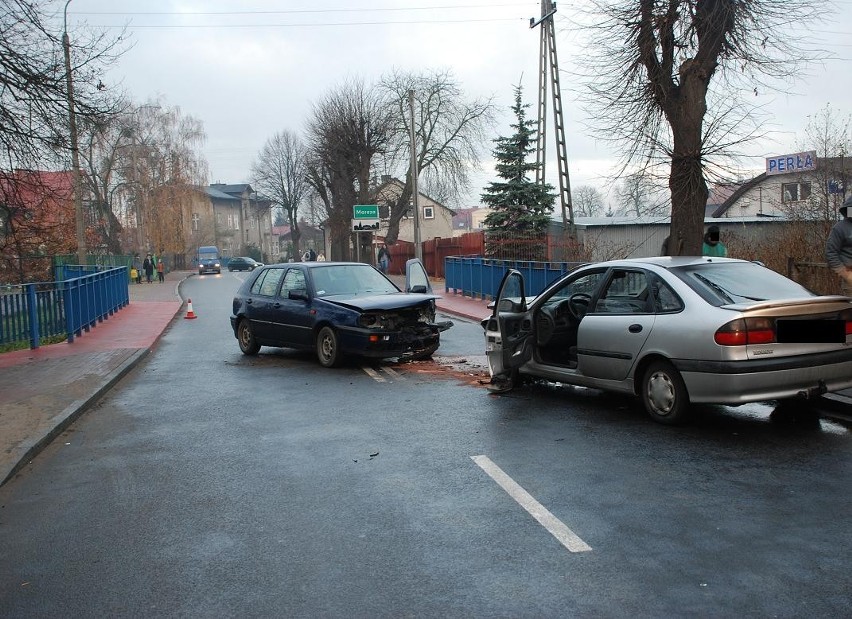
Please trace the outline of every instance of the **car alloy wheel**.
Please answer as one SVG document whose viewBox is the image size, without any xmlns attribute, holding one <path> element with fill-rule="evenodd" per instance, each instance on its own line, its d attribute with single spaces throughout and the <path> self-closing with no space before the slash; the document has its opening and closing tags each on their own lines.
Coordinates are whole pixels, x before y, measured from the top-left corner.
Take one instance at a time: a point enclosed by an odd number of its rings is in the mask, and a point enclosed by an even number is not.
<svg viewBox="0 0 852 619">
<path fill-rule="evenodd" d="M 655 361 L 649 365 L 643 375 L 641 387 L 641 394 L 644 406 L 649 415 L 656 421 L 665 424 L 673 425 L 683 422 L 686 418 L 689 405 L 689 396 L 682 378 L 678 372 L 668 361 Z"/>
<path fill-rule="evenodd" d="M 323 367 L 334 367 L 339 364 L 339 348 L 337 335 L 331 327 L 326 326 L 319 331 L 316 341 L 316 348 L 318 360 Z"/>
<path fill-rule="evenodd" d="M 238 339 L 240 348 L 243 354 L 248 355 L 256 355 L 260 348 L 260 346 L 255 339 L 251 325 L 247 319 L 242 319 L 239 324 L 238 329 Z"/>
</svg>

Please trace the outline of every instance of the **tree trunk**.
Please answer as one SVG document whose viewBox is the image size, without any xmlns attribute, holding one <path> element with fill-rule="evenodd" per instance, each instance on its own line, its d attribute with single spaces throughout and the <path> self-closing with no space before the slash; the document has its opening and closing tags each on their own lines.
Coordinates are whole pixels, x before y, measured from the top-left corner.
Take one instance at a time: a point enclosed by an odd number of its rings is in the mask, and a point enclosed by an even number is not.
<svg viewBox="0 0 852 619">
<path fill-rule="evenodd" d="M 676 105 L 667 115 L 673 134 L 673 149 L 669 183 L 672 205 L 669 251 L 671 255 L 702 255 L 704 220 L 707 199 L 709 194 L 703 171 L 702 152 L 703 145 L 702 132 L 703 117 L 706 110 L 706 98 L 707 83 L 697 71 L 681 70 L 681 86 L 678 93 Z"/>
</svg>

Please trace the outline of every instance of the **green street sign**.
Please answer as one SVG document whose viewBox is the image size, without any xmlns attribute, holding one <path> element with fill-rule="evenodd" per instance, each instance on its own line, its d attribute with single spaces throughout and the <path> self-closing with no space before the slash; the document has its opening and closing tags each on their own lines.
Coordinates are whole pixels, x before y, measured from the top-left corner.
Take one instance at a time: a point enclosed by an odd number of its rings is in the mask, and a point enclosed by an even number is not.
<svg viewBox="0 0 852 619">
<path fill-rule="evenodd" d="M 353 218 L 357 220 L 366 219 L 379 219 L 379 209 L 378 205 L 353 205 Z"/>
</svg>

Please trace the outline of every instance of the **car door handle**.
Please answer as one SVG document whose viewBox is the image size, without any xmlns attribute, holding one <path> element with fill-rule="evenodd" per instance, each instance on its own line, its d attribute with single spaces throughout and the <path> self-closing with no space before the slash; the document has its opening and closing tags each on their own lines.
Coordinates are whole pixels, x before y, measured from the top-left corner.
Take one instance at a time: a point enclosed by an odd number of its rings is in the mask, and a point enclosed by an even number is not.
<svg viewBox="0 0 852 619">
<path fill-rule="evenodd" d="M 635 323 L 631 324 L 628 328 L 629 333 L 639 333 L 643 330 L 643 326 L 641 324 Z"/>
<path fill-rule="evenodd" d="M 246 300 L 246 303 L 250 305 L 252 304 L 252 299 L 250 298 Z"/>
</svg>

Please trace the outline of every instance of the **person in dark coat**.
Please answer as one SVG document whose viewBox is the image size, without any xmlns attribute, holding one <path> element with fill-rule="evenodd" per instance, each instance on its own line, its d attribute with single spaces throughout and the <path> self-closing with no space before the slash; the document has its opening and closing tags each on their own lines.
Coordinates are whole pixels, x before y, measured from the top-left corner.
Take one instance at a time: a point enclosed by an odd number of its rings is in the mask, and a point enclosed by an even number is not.
<svg viewBox="0 0 852 619">
<path fill-rule="evenodd" d="M 147 283 L 152 283 L 152 279 L 155 265 L 153 259 L 152 254 L 148 253 L 143 263 L 143 269 L 145 273 Z"/>
</svg>

